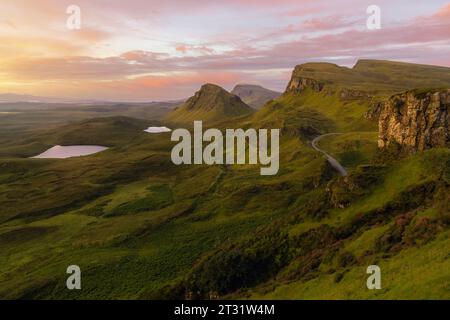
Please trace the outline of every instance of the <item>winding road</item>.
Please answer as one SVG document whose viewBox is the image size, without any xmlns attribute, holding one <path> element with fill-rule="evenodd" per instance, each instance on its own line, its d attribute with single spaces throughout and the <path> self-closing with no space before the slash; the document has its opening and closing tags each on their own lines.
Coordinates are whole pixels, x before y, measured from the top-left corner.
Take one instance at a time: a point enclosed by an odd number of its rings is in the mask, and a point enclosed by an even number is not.
<svg viewBox="0 0 450 320">
<path fill-rule="evenodd" d="M 321 139 L 326 136 L 342 134 L 343 133 L 328 133 L 316 137 L 312 140 L 311 144 L 313 148 L 317 151 L 322 153 L 326 158 L 327 160 L 334 169 L 339 172 L 340 175 L 345 176 L 347 175 L 347 172 L 345 168 L 334 158 L 324 151 L 320 149 L 317 145 L 320 139 Z"/>
</svg>

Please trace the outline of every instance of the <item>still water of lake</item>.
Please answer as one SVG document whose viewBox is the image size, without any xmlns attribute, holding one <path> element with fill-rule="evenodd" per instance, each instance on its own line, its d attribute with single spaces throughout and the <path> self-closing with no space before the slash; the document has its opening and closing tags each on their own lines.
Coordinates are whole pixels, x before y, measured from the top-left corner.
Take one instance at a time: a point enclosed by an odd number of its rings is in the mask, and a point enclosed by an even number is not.
<svg viewBox="0 0 450 320">
<path fill-rule="evenodd" d="M 36 156 L 31 158 L 50 159 L 62 159 L 74 157 L 84 156 L 94 154 L 108 149 L 107 147 L 91 145 L 85 145 L 63 146 L 57 145 Z"/>
<path fill-rule="evenodd" d="M 170 128 L 163 126 L 161 127 L 150 127 L 145 130 L 144 131 L 148 133 L 159 133 L 170 132 L 171 130 Z"/>
</svg>

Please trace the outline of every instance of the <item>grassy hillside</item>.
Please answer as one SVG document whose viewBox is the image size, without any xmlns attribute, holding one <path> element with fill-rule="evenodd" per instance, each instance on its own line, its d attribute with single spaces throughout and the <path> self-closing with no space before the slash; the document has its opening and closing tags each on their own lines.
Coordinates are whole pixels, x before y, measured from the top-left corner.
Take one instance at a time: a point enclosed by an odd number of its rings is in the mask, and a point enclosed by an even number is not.
<svg viewBox="0 0 450 320">
<path fill-rule="evenodd" d="M 448 299 L 450 275 L 447 271 L 450 266 L 448 240 L 450 221 L 448 190 L 450 152 L 446 149 L 428 151 L 424 154 L 396 162 L 383 169 L 383 181 L 375 185 L 369 194 L 360 196 L 348 208 L 331 210 L 329 218 L 314 226 L 306 221 L 287 227 L 294 242 L 307 233 L 317 232 L 325 226 L 336 236 L 336 232 L 346 231 L 344 236 L 336 241 L 333 248 L 321 254 L 318 261 L 304 274 L 289 265 L 275 278 L 254 289 L 248 291 L 245 295 L 253 298 L 300 299 L 393 299 L 401 297 L 407 299 L 421 299 L 425 298 Z M 383 289 L 379 291 L 369 291 L 365 286 L 366 275 L 365 268 L 371 264 L 377 264 L 381 267 L 383 278 Z M 283 280 L 286 275 L 291 276 Z M 288 270 L 294 273 L 293 277 Z"/>
<path fill-rule="evenodd" d="M 221 117 L 216 124 L 221 128 L 281 128 L 280 153 L 280 170 L 276 176 L 260 176 L 260 165 L 175 166 L 170 159 L 171 148 L 170 133 L 150 134 L 141 130 L 157 122 L 127 117 L 114 117 L 89 119 L 40 130 L 29 136 L 11 136 L 1 145 L 0 162 L 0 298 L 61 299 L 244 298 L 308 299 L 315 298 L 344 299 L 449 298 L 450 268 L 449 236 L 450 152 L 448 148 L 433 149 L 407 157 L 378 151 L 376 122 L 363 118 L 371 101 L 365 98 L 343 99 L 339 91 L 305 89 L 299 93 L 288 93 L 269 103 L 256 113 L 240 117 Z M 90 156 L 59 160 L 27 159 L 28 154 L 43 151 L 48 145 L 90 143 L 110 146 L 109 150 Z M 312 137 L 329 132 L 341 133 L 322 138 L 319 145 L 343 164 L 350 174 L 345 177 L 339 177 L 322 155 L 310 147 Z M 66 268 L 74 263 L 82 269 L 82 291 L 66 290 Z M 382 290 L 372 291 L 366 289 L 366 267 L 378 263 L 382 272 Z M 210 101 L 208 97 L 201 106 L 201 113 L 213 119 L 217 114 L 205 110 Z M 183 120 L 188 128 L 191 121 L 190 115 Z M 348 69 L 343 68 L 341 77 L 345 79 Z M 339 86 L 349 85 L 345 80 Z"/>
<path fill-rule="evenodd" d="M 306 136 L 311 137 L 328 132 L 367 131 L 377 131 L 377 123 L 364 118 L 364 113 L 369 109 L 369 101 L 364 99 L 348 101 L 343 101 L 337 93 L 331 95 L 324 92 L 315 92 L 311 89 L 307 89 L 301 94 L 285 94 L 281 97 L 269 103 L 258 112 L 255 116 L 253 122 L 255 126 L 266 127 L 273 127 L 282 128 L 284 132 L 301 133 Z"/>
<path fill-rule="evenodd" d="M 167 116 L 167 120 L 174 123 L 180 123 L 182 124 L 191 123 L 196 120 L 201 120 L 211 124 L 212 123 L 237 118 L 251 114 L 254 110 L 244 103 L 239 97 L 228 92 L 219 86 L 212 84 L 206 84 L 182 105 L 173 111 Z"/>
<path fill-rule="evenodd" d="M 348 68 L 329 63 L 307 63 L 297 66 L 294 71 L 293 77 L 302 77 L 309 78 L 321 81 L 334 87 L 365 91 L 371 94 L 379 94 L 388 95 L 405 90 L 419 88 L 438 88 L 450 86 L 450 68 L 446 67 L 412 64 L 401 62 L 378 60 L 359 60 L 353 68 Z"/>
<path fill-rule="evenodd" d="M 16 172 L 27 172 L 28 179 L 14 179 L 12 175 L 2 176 L 2 201 L 21 214 L 14 219 L 5 211 L 1 217 L 10 216 L 1 224 L 0 243 L 2 250 L 2 296 L 9 298 L 143 298 L 170 297 L 185 289 L 186 274 L 197 274 L 198 281 L 206 280 L 207 296 L 211 292 L 239 297 L 291 298 L 310 297 L 352 298 L 369 297 L 370 293 L 358 281 L 366 279 L 360 272 L 367 263 L 379 260 L 386 275 L 384 285 L 391 289 L 385 294 L 378 293 L 377 298 L 392 297 L 392 290 L 403 297 L 447 297 L 445 287 L 425 288 L 445 277 L 446 251 L 445 237 L 446 223 L 445 199 L 435 198 L 432 204 L 420 197 L 421 186 L 436 182 L 434 194 L 443 195 L 448 185 L 448 164 L 450 157 L 448 150 L 431 150 L 415 157 L 373 167 L 356 167 L 351 177 L 355 183 L 363 183 L 360 191 L 352 193 L 346 191 L 346 183 L 336 176 L 321 157 L 295 137 L 285 137 L 282 141 L 282 171 L 274 178 L 262 178 L 255 167 L 176 167 L 167 160 L 170 145 L 160 144 L 161 136 L 144 135 L 130 146 L 118 147 L 93 157 L 60 161 L 7 160 L 2 163 Z M 401 277 L 394 280 L 389 270 L 402 267 L 402 261 L 415 261 L 421 253 L 426 260 L 427 254 L 422 248 L 433 247 L 438 257 L 435 266 L 439 272 L 422 275 L 425 289 L 406 294 Z M 65 289 L 65 267 L 75 261 L 83 270 L 83 291 L 72 292 Z M 398 243 L 398 237 L 383 239 L 385 232 L 396 234 L 395 221 L 409 214 L 407 241 Z M 320 252 L 320 261 L 307 268 L 310 250 L 320 249 L 329 232 L 331 252 Z M 233 285 L 216 278 L 222 274 L 234 275 L 238 269 L 244 280 L 232 279 Z M 405 279 L 421 271 L 414 268 L 403 270 Z M 223 254 L 233 254 L 242 261 L 237 266 Z M 354 255 L 349 265 L 341 261 L 348 251 Z M 34 203 L 34 211 L 23 211 L 30 208 L 24 202 L 24 196 Z M 326 295 L 317 295 L 315 284 L 319 281 Z M 330 200 L 347 203 L 345 208 L 335 208 Z M 86 186 L 99 187 L 98 192 L 88 199 L 92 190 Z M 334 196 L 330 198 L 326 186 L 333 186 Z M 232 293 L 238 288 L 252 287 L 241 293 Z M 64 206 L 66 193 L 70 195 L 69 207 Z M 346 286 L 361 286 L 359 290 L 349 291 Z M 382 177 L 367 180 L 374 173 L 380 173 Z M 425 187 L 425 199 L 434 199 Z M 408 193 L 419 199 L 414 204 Z M 365 191 L 365 183 L 374 184 Z M 55 188 L 55 174 L 60 185 Z M 51 191 L 52 197 L 48 199 L 46 190 Z M 51 209 L 39 210 L 40 205 Z M 127 156 L 120 155 L 125 149 Z"/>
</svg>

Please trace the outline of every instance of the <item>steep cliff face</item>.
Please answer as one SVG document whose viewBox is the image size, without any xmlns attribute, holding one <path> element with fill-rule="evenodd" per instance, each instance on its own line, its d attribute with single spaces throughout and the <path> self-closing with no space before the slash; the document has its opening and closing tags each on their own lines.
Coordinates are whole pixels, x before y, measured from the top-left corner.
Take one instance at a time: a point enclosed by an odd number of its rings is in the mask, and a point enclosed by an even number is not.
<svg viewBox="0 0 450 320">
<path fill-rule="evenodd" d="M 318 92 L 322 91 L 324 87 L 324 83 L 320 81 L 308 78 L 300 77 L 298 77 L 294 75 L 291 79 L 286 89 L 286 93 L 299 93 L 305 90 L 306 88 L 310 88 L 317 92 Z"/>
<path fill-rule="evenodd" d="M 392 144 L 396 144 L 400 146 L 401 151 L 411 154 L 428 148 L 448 146 L 450 143 L 450 134 L 449 130 L 450 118 L 450 89 L 443 90 L 431 90 L 426 92 L 410 91 L 392 96 L 388 101 L 384 103 L 381 109 L 379 120 L 379 139 L 378 144 L 381 149 L 385 149 Z"/>
<path fill-rule="evenodd" d="M 369 107 L 367 111 L 365 112 L 364 117 L 365 118 L 371 120 L 378 120 L 380 115 L 381 109 L 383 108 L 384 104 L 384 103 L 380 101 L 373 100 L 369 102 Z"/>
<path fill-rule="evenodd" d="M 379 95 L 388 96 L 406 91 L 415 89 L 438 88 L 450 88 L 450 68 L 434 66 L 413 64 L 393 61 L 373 60 L 359 60 L 353 68 L 342 67 L 335 64 L 322 62 L 318 63 L 311 62 L 302 64 L 295 67 L 291 80 L 286 90 L 294 93 L 304 90 L 307 86 L 316 91 L 322 91 L 334 93 L 339 92 L 341 100 L 349 100 L 364 99 Z"/>
<path fill-rule="evenodd" d="M 306 64 L 304 65 L 300 65 L 296 66 L 293 72 L 290 80 L 284 93 L 300 93 L 306 89 L 306 88 L 310 88 L 315 91 L 318 92 L 322 91 L 325 85 L 325 82 L 320 80 L 314 79 L 315 73 L 310 71 L 313 69 L 307 66 L 310 64 Z"/>
</svg>

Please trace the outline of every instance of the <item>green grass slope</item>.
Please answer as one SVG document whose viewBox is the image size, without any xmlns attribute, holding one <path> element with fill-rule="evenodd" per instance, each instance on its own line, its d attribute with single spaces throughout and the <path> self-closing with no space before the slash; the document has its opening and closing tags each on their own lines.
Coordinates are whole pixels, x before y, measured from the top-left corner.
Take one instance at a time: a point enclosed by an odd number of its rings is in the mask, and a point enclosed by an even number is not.
<svg viewBox="0 0 450 320">
<path fill-rule="evenodd" d="M 278 298 L 396 298 L 447 297 L 445 286 L 432 286 L 447 276 L 446 233 L 448 229 L 446 199 L 441 196 L 448 194 L 449 150 L 431 150 L 417 156 L 396 161 L 377 160 L 376 155 L 367 160 L 358 158 L 359 164 L 378 163 L 354 168 L 348 182 L 337 177 L 322 158 L 298 137 L 287 135 L 282 136 L 280 174 L 274 177 L 260 177 L 256 166 L 174 166 L 168 159 L 171 145 L 168 134 L 150 135 L 145 133 L 130 144 L 117 146 L 106 152 L 90 157 L 60 161 L 7 160 L 1 163 L 2 168 L 9 168 L 1 177 L 0 201 L 12 209 L 2 213 L 3 221 L 0 226 L 1 296 L 6 298 L 163 298 L 188 296 L 193 292 L 201 292 L 201 297 Z M 376 262 L 382 266 L 384 291 L 375 294 L 365 288 L 364 266 Z M 65 287 L 65 268 L 70 264 L 79 264 L 83 271 L 83 291 L 68 291 Z M 424 274 L 415 259 L 427 259 L 431 253 L 436 258 L 432 266 L 437 272 Z M 353 140 L 350 133 L 333 141 L 323 140 L 323 147 L 332 150 L 344 141 Z M 419 289 L 409 293 L 404 281 L 420 273 Z M 371 142 L 371 135 L 353 137 Z M 398 230 L 397 221 L 404 221 L 407 226 Z M 401 277 L 392 275 L 399 270 L 403 272 Z"/>
<path fill-rule="evenodd" d="M 329 217 L 316 224 L 304 220 L 288 227 L 295 251 L 295 243 L 308 236 L 309 240 L 317 241 L 316 249 L 320 247 L 320 239 L 310 238 L 315 233 L 319 235 L 325 231 L 318 231 L 326 226 L 330 239 L 330 249 L 323 249 L 306 259 L 300 256 L 294 259 L 271 280 L 247 292 L 244 296 L 253 298 L 278 299 L 449 299 L 450 269 L 449 235 L 450 217 L 448 192 L 450 173 L 449 169 L 450 154 L 448 149 L 430 150 L 411 158 L 397 161 L 384 168 L 382 176 L 369 193 L 358 195 L 347 208 L 331 209 Z M 372 264 L 380 265 L 382 275 L 382 290 L 368 290 L 366 286 L 366 267 Z M 305 271 L 304 265 L 309 266 Z"/>
<path fill-rule="evenodd" d="M 170 113 L 167 117 L 168 121 L 176 123 L 190 123 L 196 120 L 201 120 L 210 123 L 227 120 L 248 115 L 252 113 L 254 110 L 244 103 L 239 97 L 228 92 L 219 86 L 212 84 L 206 84 L 182 105 Z"/>
<path fill-rule="evenodd" d="M 380 60 L 359 60 L 353 68 L 348 68 L 329 63 L 306 63 L 295 67 L 293 74 L 293 78 L 299 77 L 312 79 L 323 82 L 334 87 L 341 88 L 359 90 L 372 94 L 394 94 L 392 93 L 418 88 L 438 88 L 450 86 L 450 68 L 437 66 L 415 64 L 400 62 Z"/>
<path fill-rule="evenodd" d="M 364 114 L 369 107 L 369 101 L 364 99 L 348 101 L 343 101 L 337 93 L 331 95 L 324 92 L 316 92 L 308 88 L 300 94 L 296 94 L 288 93 L 264 106 L 253 118 L 253 123 L 255 127 L 277 128 L 281 128 L 283 132 L 289 133 L 299 133 L 310 138 L 322 134 L 329 132 L 372 131 L 377 131 L 377 124 L 364 118 Z"/>
</svg>

